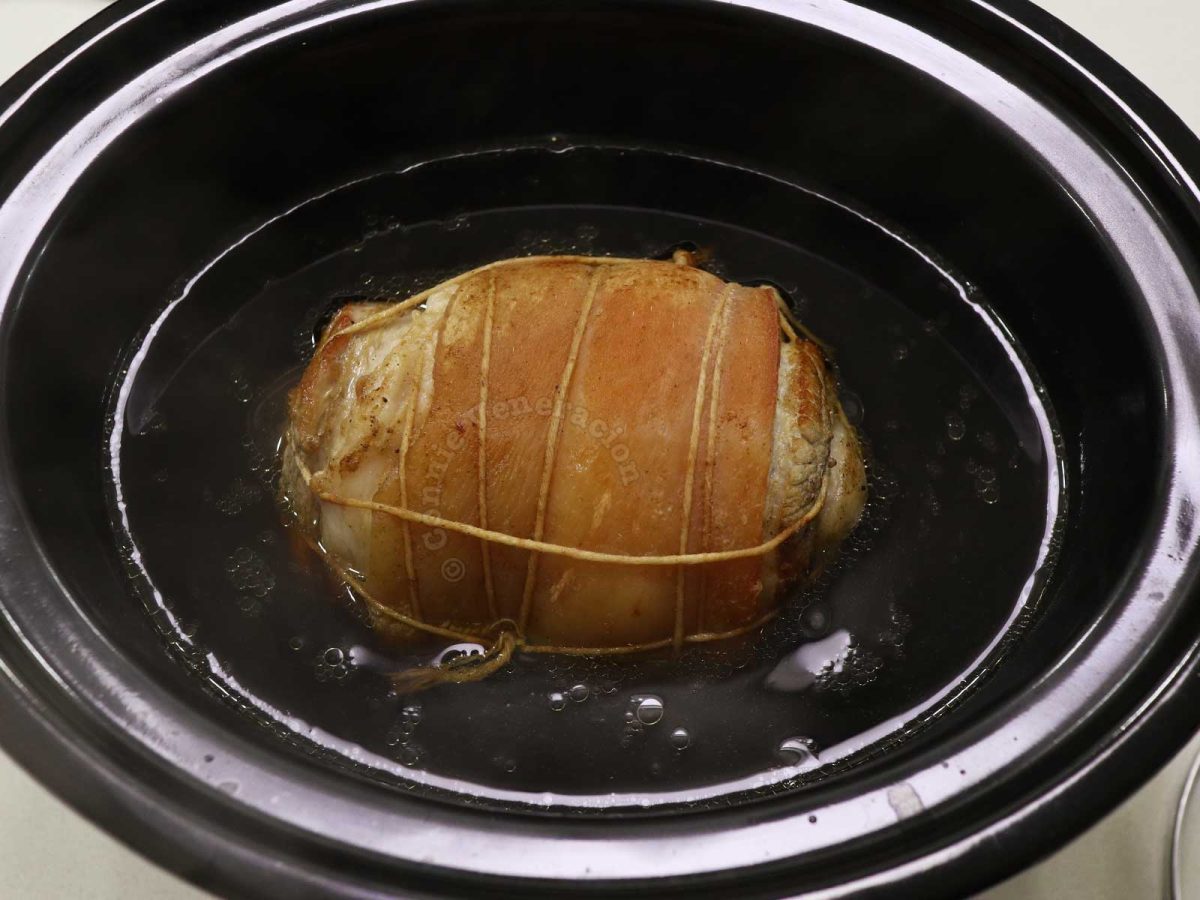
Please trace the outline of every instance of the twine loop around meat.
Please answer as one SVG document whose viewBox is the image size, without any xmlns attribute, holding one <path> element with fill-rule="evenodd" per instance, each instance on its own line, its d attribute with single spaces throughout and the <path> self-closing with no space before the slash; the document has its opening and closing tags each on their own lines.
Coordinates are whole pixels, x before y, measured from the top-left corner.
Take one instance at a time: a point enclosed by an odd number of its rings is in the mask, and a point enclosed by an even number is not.
<svg viewBox="0 0 1200 900">
<path fill-rule="evenodd" d="M 416 307 L 438 289 L 484 272 L 490 272 L 481 367 L 479 435 L 480 525 L 474 525 L 420 512 L 408 507 L 405 484 L 402 478 L 400 506 L 343 496 L 326 488 L 324 474 L 310 472 L 293 441 L 294 460 L 305 485 L 321 502 L 393 516 L 404 524 L 404 549 L 413 615 L 404 614 L 374 598 L 363 581 L 312 539 L 309 544 L 377 616 L 429 635 L 487 646 L 483 655 L 464 655 L 435 666 L 419 666 L 392 676 L 397 691 L 414 692 L 437 685 L 478 681 L 505 667 L 516 652 L 589 656 L 632 654 L 670 648 L 679 653 L 684 645 L 725 640 L 757 630 L 777 613 L 773 609 L 749 624 L 729 631 L 684 634 L 683 624 L 685 567 L 766 556 L 798 533 L 819 514 L 825 500 L 828 474 L 810 508 L 772 537 L 754 546 L 723 551 L 687 552 L 705 392 L 716 392 L 725 340 L 724 314 L 736 285 L 730 284 L 716 305 L 707 329 L 694 403 L 683 500 L 678 554 L 641 555 L 597 551 L 543 541 L 549 484 L 562 427 L 564 398 L 571 382 L 593 298 L 605 266 L 630 260 L 587 257 L 552 257 L 589 263 L 595 266 L 576 326 L 548 430 L 532 537 L 521 537 L 487 528 L 486 475 L 488 373 L 491 330 L 496 289 L 495 268 L 517 261 L 504 261 L 476 269 L 337 331 L 335 337 L 362 334 Z M 639 644 L 589 648 L 529 643 L 526 634 L 539 556 L 544 553 L 581 561 L 636 566 L 674 566 L 677 570 L 673 636 Z M 497 544 L 530 551 L 521 607 L 517 620 L 497 618 L 479 635 L 427 621 L 421 617 L 409 530 L 411 524 L 443 529 L 478 539 L 483 550 L 484 578 L 490 612 L 496 613 L 488 547 Z M 409 402 L 398 463 L 403 473 L 413 423 L 413 404 Z M 780 300 L 779 321 L 785 339 L 796 342 L 798 327 Z M 710 421 L 707 452 L 711 470 L 714 430 Z M 710 381 L 707 370 L 715 353 L 717 361 Z"/>
</svg>

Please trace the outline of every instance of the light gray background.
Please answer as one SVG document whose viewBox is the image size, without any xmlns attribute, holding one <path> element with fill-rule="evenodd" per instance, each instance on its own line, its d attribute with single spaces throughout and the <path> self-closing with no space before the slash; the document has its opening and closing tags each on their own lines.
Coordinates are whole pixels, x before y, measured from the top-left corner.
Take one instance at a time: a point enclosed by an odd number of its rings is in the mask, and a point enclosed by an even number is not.
<svg viewBox="0 0 1200 900">
<path fill-rule="evenodd" d="M 208 896 L 151 865 L 76 815 L 0 754 L 0 898 L 87 898 L 91 900 L 196 900 Z M 1199 737 L 1177 759 L 1130 801 L 1055 856 L 980 896 L 977 900 L 1124 900 L 1164 896 L 1169 834 L 1176 800 L 1188 763 L 1200 750 Z M 1164 98 L 1195 131 L 1200 131 L 1200 0 L 1040 0 L 1041 5 L 1102 47 Z M 104 0 L 0 0 L 0 82 L 105 4 Z"/>
</svg>

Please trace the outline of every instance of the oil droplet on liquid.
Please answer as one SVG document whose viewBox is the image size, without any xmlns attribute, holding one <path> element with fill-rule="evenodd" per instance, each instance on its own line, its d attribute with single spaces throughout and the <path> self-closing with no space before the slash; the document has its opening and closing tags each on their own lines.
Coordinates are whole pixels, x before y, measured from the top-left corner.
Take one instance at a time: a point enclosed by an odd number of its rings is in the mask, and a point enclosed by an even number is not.
<svg viewBox="0 0 1200 900">
<path fill-rule="evenodd" d="M 785 691 L 801 691 L 810 687 L 826 672 L 840 673 L 844 665 L 853 644 L 853 637 L 844 629 L 838 629 L 826 637 L 803 644 L 782 660 L 767 677 L 766 686 L 774 690 Z"/>
</svg>

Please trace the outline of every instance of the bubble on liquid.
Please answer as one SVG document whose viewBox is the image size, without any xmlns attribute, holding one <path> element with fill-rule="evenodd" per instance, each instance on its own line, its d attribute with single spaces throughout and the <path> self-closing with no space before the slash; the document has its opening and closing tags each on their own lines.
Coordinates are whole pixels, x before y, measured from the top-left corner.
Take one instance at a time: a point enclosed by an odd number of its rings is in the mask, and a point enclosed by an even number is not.
<svg viewBox="0 0 1200 900">
<path fill-rule="evenodd" d="M 584 684 L 580 683 L 573 686 L 569 689 L 568 694 L 571 701 L 576 702 L 582 702 L 588 699 L 590 692 L 588 687 Z"/>
<path fill-rule="evenodd" d="M 395 753 L 402 764 L 412 766 L 418 761 L 422 753 L 421 748 L 412 741 L 422 716 L 422 708 L 419 703 L 413 702 L 404 706 L 386 734 L 385 741 L 389 746 L 395 748 Z"/>
<path fill-rule="evenodd" d="M 560 135 L 550 135 L 548 139 L 548 148 L 552 153 L 559 154 L 570 152 L 575 149 L 575 145 L 566 140 Z"/>
<path fill-rule="evenodd" d="M 262 493 L 260 487 L 254 483 L 240 477 L 234 479 L 226 491 L 212 501 L 221 513 L 231 517 L 239 516 L 260 500 Z"/>
<path fill-rule="evenodd" d="M 864 416 L 864 407 L 862 402 L 858 395 L 850 391 L 843 389 L 839 391 L 839 399 L 844 414 L 848 422 L 852 425 L 857 427 L 862 424 Z"/>
<path fill-rule="evenodd" d="M 633 745 L 634 741 L 643 736 L 647 727 L 654 726 L 662 720 L 665 708 L 661 698 L 654 695 L 639 695 L 631 696 L 623 717 L 624 721 L 620 745 L 627 748 Z"/>
<path fill-rule="evenodd" d="M 687 729 L 682 727 L 677 727 L 670 733 L 669 740 L 674 749 L 680 751 L 687 749 L 691 743 L 691 736 Z"/>
<path fill-rule="evenodd" d="M 518 247 L 525 251 L 532 253 L 545 253 L 554 250 L 555 240 L 552 235 L 525 229 L 517 233 L 516 239 Z"/>
<path fill-rule="evenodd" d="M 823 635 L 828 629 L 831 622 L 831 618 L 828 610 L 822 603 L 812 603 L 805 611 L 803 615 L 803 624 L 810 637 L 817 637 Z"/>
<path fill-rule="evenodd" d="M 247 547 L 239 547 L 226 561 L 225 570 L 236 592 L 234 602 L 238 609 L 249 614 L 256 614 L 261 611 L 261 602 L 265 601 L 275 586 L 275 576 L 263 559 Z"/>
<path fill-rule="evenodd" d="M 962 410 L 966 411 L 970 408 L 979 395 L 978 389 L 974 385 L 968 384 L 963 384 L 959 390 L 959 405 Z"/>
<path fill-rule="evenodd" d="M 567 698 L 562 692 L 554 691 L 548 695 L 549 706 L 552 711 L 558 712 L 564 710 L 567 704 Z"/>
<path fill-rule="evenodd" d="M 238 610 L 244 614 L 251 617 L 258 616 L 262 611 L 262 607 L 258 600 L 250 596 L 240 595 L 235 598 L 234 603 Z"/>
<path fill-rule="evenodd" d="M 802 769 L 814 768 L 820 765 L 818 744 L 811 738 L 803 736 L 794 736 L 783 740 L 778 747 L 777 756 L 784 765 L 798 767 Z"/>
<path fill-rule="evenodd" d="M 958 441 L 962 439 L 965 435 L 966 431 L 965 423 L 961 416 L 953 412 L 948 414 L 945 419 L 947 435 L 951 440 Z"/>
<path fill-rule="evenodd" d="M 328 647 L 318 655 L 315 667 L 315 675 L 317 680 L 323 683 L 331 681 L 344 681 L 351 673 L 353 668 L 346 653 L 340 647 Z"/>
<path fill-rule="evenodd" d="M 999 499 L 999 492 L 995 485 L 988 485 L 979 491 L 979 497 L 986 503 L 990 505 L 996 504 Z"/>
<path fill-rule="evenodd" d="M 909 354 L 909 347 L 905 344 L 898 344 L 893 347 L 892 354 L 892 359 L 897 362 L 905 361 Z"/>
<path fill-rule="evenodd" d="M 845 697 L 853 692 L 874 682 L 883 666 L 884 661 L 878 654 L 855 641 L 836 662 L 826 667 L 818 674 L 813 689 L 819 693 L 829 693 Z"/>
<path fill-rule="evenodd" d="M 628 748 L 632 746 L 636 739 L 644 733 L 644 726 L 634 718 L 628 721 L 624 725 L 619 743 L 622 748 Z"/>
<path fill-rule="evenodd" d="M 879 638 L 880 651 L 895 659 L 902 659 L 905 654 L 905 641 L 912 627 L 912 620 L 910 615 L 899 607 L 893 601 L 889 610 L 889 620 L 887 626 L 880 631 Z"/>
<path fill-rule="evenodd" d="M 235 367 L 229 371 L 230 381 L 233 387 L 235 395 L 239 402 L 248 403 L 252 396 L 253 390 L 242 369 Z"/>
<path fill-rule="evenodd" d="M 243 444 L 246 451 L 247 461 L 247 467 L 252 475 L 256 478 L 260 486 L 270 495 L 278 495 L 278 488 L 279 469 L 276 453 L 267 453 L 255 445 L 252 439 L 248 438 Z"/>
<path fill-rule="evenodd" d="M 635 699 L 635 706 L 634 710 L 637 721 L 644 725 L 649 726 L 657 724 L 664 716 L 664 705 L 662 699 L 652 694 Z"/>
<path fill-rule="evenodd" d="M 514 773 L 517 768 L 517 762 L 514 758 L 506 756 L 497 756 L 494 760 L 495 765 L 504 772 L 508 774 Z"/>
</svg>

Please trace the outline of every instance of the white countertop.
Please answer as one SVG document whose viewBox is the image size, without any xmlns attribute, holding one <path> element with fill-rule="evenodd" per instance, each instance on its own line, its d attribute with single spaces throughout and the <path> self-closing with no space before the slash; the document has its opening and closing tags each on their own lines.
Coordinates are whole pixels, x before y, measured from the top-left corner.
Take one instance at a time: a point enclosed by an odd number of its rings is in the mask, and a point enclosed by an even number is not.
<svg viewBox="0 0 1200 900">
<path fill-rule="evenodd" d="M 208 896 L 149 863 L 72 812 L 6 758 L 0 754 L 0 898 L 63 898 L 67 900 L 195 900 Z M 1129 900 L 1164 896 L 1170 831 L 1178 795 L 1190 761 L 1200 750 L 1199 736 L 1170 765 L 1124 805 L 1056 855 L 976 898 L 982 900 Z M 1041 5 L 1101 46 L 1157 92 L 1199 133 L 1200 120 L 1200 0 L 1041 0 Z M 0 81 L 104 5 L 104 0 L 0 0 Z"/>
</svg>

